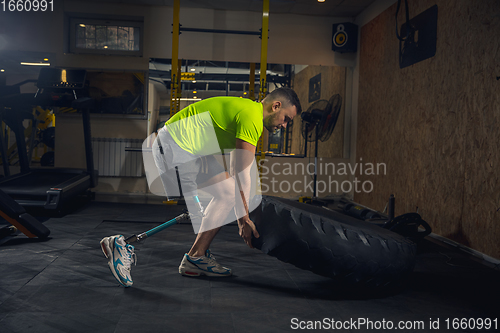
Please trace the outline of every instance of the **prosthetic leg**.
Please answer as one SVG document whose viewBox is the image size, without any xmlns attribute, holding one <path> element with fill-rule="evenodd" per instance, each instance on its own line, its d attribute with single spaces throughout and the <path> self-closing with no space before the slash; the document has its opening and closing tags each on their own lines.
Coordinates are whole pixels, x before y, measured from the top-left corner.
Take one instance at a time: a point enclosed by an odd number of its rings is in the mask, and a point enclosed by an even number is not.
<svg viewBox="0 0 500 333">
<path fill-rule="evenodd" d="M 199 211 L 195 214 L 191 214 L 187 212 L 187 210 L 180 215 L 154 228 L 139 234 L 130 236 L 124 240 L 128 244 L 144 239 L 153 235 L 171 226 L 186 220 L 195 219 L 200 219 L 205 216 L 203 207 L 201 204 L 197 195 L 193 196 L 193 201 L 199 206 Z"/>
<path fill-rule="evenodd" d="M 134 251 L 134 247 L 130 244 L 151 236 L 175 224 L 188 219 L 201 219 L 205 214 L 197 195 L 193 195 L 194 204 L 197 204 L 199 211 L 193 215 L 186 212 L 154 228 L 142 233 L 125 238 L 121 235 L 110 236 L 102 239 L 100 243 L 102 251 L 108 260 L 108 265 L 113 275 L 120 284 L 126 287 L 130 287 L 133 283 L 132 278 L 130 273 L 132 264 L 136 264 L 137 260 Z"/>
</svg>

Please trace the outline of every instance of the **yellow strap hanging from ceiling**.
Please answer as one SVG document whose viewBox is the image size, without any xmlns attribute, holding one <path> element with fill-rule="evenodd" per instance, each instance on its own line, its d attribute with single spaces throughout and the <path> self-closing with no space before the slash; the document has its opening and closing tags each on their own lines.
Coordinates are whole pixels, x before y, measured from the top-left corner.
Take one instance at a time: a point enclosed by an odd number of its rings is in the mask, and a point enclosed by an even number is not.
<svg viewBox="0 0 500 333">
<path fill-rule="evenodd" d="M 261 45 L 261 51 L 260 74 L 260 82 L 258 102 L 262 101 L 266 95 L 266 84 L 267 86 L 266 78 L 267 62 L 268 40 L 269 14 L 269 0 L 264 0 L 263 3 L 262 24 Z M 260 175 L 262 172 L 262 168 L 260 165 L 260 161 L 265 158 L 264 141 L 264 135 L 261 136 L 257 144 L 256 151 L 261 153 L 257 157 L 257 164 Z"/>
<path fill-rule="evenodd" d="M 180 4 L 180 0 L 174 0 L 173 15 L 172 47 L 171 75 L 170 94 L 170 115 L 171 117 L 179 111 L 180 103 L 179 97 L 180 93 L 180 86 L 179 82 L 180 80 L 178 68 L 178 61 L 179 39 L 179 22 Z"/>
</svg>

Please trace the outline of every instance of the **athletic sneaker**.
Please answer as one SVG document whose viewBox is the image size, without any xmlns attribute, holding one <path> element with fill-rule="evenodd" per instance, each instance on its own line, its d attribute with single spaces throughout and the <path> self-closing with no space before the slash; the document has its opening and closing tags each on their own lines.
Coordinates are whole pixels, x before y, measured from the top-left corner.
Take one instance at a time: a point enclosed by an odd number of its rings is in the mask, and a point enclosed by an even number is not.
<svg viewBox="0 0 500 333">
<path fill-rule="evenodd" d="M 117 238 L 121 236 L 122 235 L 113 235 L 115 236 L 111 236 L 103 238 L 100 242 L 102 252 L 103 252 L 106 258 L 110 258 L 111 255 L 113 250 L 113 246 L 115 238 Z"/>
<path fill-rule="evenodd" d="M 184 276 L 198 276 L 203 275 L 215 277 L 219 277 L 230 276 L 232 273 L 231 269 L 221 266 L 215 259 L 210 250 L 206 250 L 205 256 L 193 258 L 186 254 L 184 256 L 179 267 L 179 273 Z"/>
<path fill-rule="evenodd" d="M 100 242 L 102 251 L 108 259 L 108 265 L 116 280 L 125 287 L 130 287 L 133 283 L 130 272 L 132 263 L 136 264 L 136 256 L 134 252 L 134 247 L 131 245 L 126 243 L 122 235 L 115 235 L 113 236 L 105 237 Z"/>
</svg>

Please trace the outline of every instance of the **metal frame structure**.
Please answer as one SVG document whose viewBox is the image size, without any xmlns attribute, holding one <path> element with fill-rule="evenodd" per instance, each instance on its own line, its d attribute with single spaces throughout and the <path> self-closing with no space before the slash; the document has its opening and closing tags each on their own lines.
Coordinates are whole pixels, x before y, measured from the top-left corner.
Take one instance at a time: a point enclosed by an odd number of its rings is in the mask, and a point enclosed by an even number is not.
<svg viewBox="0 0 500 333">
<path fill-rule="evenodd" d="M 267 91 L 266 87 L 267 83 L 266 81 L 267 67 L 268 36 L 269 18 L 269 0 L 264 0 L 263 3 L 262 28 L 261 49 L 260 77 L 260 85 L 258 102 L 262 101 L 265 98 Z M 261 156 L 257 160 L 257 164 L 259 165 L 260 158 L 263 158 L 264 150 L 263 148 L 264 144 L 264 135 L 261 135 L 256 148 L 257 152 L 261 151 Z"/>
<path fill-rule="evenodd" d="M 180 77 L 179 70 L 175 69 L 180 68 L 178 64 L 178 57 L 180 26 L 179 20 L 180 6 L 180 0 L 174 0 L 173 15 L 172 47 L 172 59 L 171 76 L 170 99 L 170 115 L 171 117 L 176 114 L 179 110 L 180 106 Z"/>
<path fill-rule="evenodd" d="M 178 57 L 179 47 L 179 35 L 181 31 L 192 32 L 226 33 L 233 34 L 259 35 L 261 39 L 261 46 L 260 81 L 260 86 L 258 98 L 259 102 L 263 100 L 267 92 L 267 62 L 269 18 L 269 0 L 263 0 L 262 28 L 260 32 L 231 30 L 209 29 L 187 28 L 182 28 L 179 21 L 180 7 L 180 0 L 174 0 L 173 15 L 172 47 L 170 101 L 170 116 L 174 115 L 179 111 L 180 105 L 181 90 L 180 79 L 180 65 Z M 250 73 L 250 98 L 254 100 L 255 64 L 252 63 Z M 255 151 L 263 153 L 263 145 L 264 137 L 262 134 Z M 176 67 L 178 70 L 174 71 Z"/>
</svg>

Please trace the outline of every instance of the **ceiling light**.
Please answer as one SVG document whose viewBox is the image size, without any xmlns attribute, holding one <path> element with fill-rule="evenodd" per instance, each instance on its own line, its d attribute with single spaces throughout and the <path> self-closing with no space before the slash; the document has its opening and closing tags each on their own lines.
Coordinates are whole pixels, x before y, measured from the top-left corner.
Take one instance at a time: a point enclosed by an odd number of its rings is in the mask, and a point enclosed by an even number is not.
<svg viewBox="0 0 500 333">
<path fill-rule="evenodd" d="M 0 69 L 0 72 L 5 72 L 5 70 L 4 69 Z"/>
<path fill-rule="evenodd" d="M 190 71 L 195 71 L 195 68 L 191 68 Z"/>
<path fill-rule="evenodd" d="M 50 63 L 38 63 L 24 62 L 19 63 L 22 65 L 29 66 L 50 66 Z"/>
<path fill-rule="evenodd" d="M 104 49 L 107 49 L 108 47 L 109 46 L 104 46 Z"/>
<path fill-rule="evenodd" d="M 85 27 L 85 24 L 79 24 L 80 27 Z"/>
<path fill-rule="evenodd" d="M 318 0 L 318 2 L 325 2 L 325 0 Z"/>
<path fill-rule="evenodd" d="M 201 99 L 196 97 L 195 97 L 193 98 L 181 98 L 178 100 L 183 101 L 197 101 Z"/>
<path fill-rule="evenodd" d="M 42 59 L 45 61 L 49 61 L 49 59 L 47 58 Z"/>
</svg>

